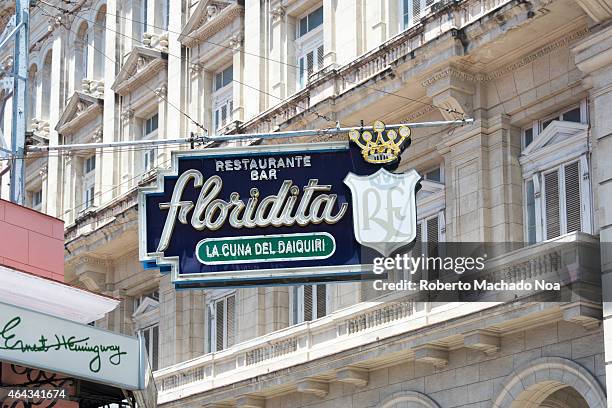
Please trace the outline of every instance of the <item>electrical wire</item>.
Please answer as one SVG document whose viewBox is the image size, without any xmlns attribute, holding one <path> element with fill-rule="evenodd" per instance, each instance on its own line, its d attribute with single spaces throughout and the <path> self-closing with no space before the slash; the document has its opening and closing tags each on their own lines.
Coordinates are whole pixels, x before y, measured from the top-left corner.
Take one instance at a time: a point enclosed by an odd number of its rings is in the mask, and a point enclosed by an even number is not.
<svg viewBox="0 0 612 408">
<path fill-rule="evenodd" d="M 72 13 L 73 16 L 82 20 L 109 31 L 144 45 L 144 41 L 139 39 L 109 28 L 97 22 L 78 15 L 77 13 Z M 305 107 L 301 106 L 296 102 L 289 102 L 288 100 L 287 104 L 313 114 L 319 118 L 333 123 L 337 122 L 334 119 L 315 110 L 310 107 Z M 280 97 L 260 89 L 236 79 L 232 78 L 232 81 L 254 90 L 258 92 L 274 98 L 280 101 L 285 101 L 285 98 Z M 184 57 L 173 54 L 169 52 L 164 52 L 164 53 L 188 64 L 196 65 L 197 64 Z M 59 17 L 43 13 L 46 16 L 53 18 Z M 37 0 L 44 4 L 49 4 L 43 0 Z M 64 10 L 59 7 L 51 6 L 58 10 Z"/>
<path fill-rule="evenodd" d="M 344 81 L 362 86 L 367 89 L 369 89 L 388 95 L 393 96 L 428 106 L 445 111 L 451 114 L 459 115 L 463 118 L 465 118 L 466 114 L 451 108 L 446 108 L 427 102 L 388 91 L 375 87 L 370 86 L 348 79 L 343 75 L 338 72 L 338 74 Z M 154 25 L 147 22 L 147 26 L 171 33 L 194 39 L 219 47 L 232 50 L 231 47 L 207 40 L 201 40 L 193 36 L 165 28 Z M 299 69 L 299 67 L 290 63 L 263 56 L 244 50 L 243 51 L 246 55 L 250 55 L 264 60 L 278 63 L 292 68 Z M 76 16 L 81 10 L 67 10 L 55 5 L 50 4 L 44 0 L 36 0 L 48 5 L 64 13 L 67 13 Z M 139 24 L 144 24 L 143 21 L 132 19 L 116 14 L 104 12 L 104 14 Z M 95 24 L 96 23 L 81 16 L 77 17 Z M 105 30 L 113 31 L 108 28 L 104 25 Z M 70 4 L 76 4 L 78 3 L 68 2 Z M 120 34 L 116 31 L 113 32 Z"/>
</svg>

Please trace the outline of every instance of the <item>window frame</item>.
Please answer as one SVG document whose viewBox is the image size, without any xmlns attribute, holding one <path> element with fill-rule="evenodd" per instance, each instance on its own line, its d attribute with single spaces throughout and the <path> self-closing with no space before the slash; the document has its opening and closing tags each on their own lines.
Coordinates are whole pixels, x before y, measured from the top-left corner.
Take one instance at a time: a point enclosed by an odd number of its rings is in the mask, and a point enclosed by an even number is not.
<svg viewBox="0 0 612 408">
<path fill-rule="evenodd" d="M 213 87 L 211 121 L 215 132 L 233 122 L 233 107 L 234 103 L 233 98 L 233 63 L 232 63 L 216 71 L 213 76 Z M 231 68 L 232 72 L 232 79 L 227 84 L 223 85 L 224 79 L 223 73 Z M 222 75 L 221 80 L 221 87 L 217 89 L 216 81 L 218 75 Z M 224 107 L 226 111 L 226 116 L 224 121 L 222 115 Z"/>
<path fill-rule="evenodd" d="M 95 191 L 95 177 L 97 162 L 96 158 L 96 154 L 92 154 L 83 158 L 83 165 L 82 169 L 83 173 L 83 182 L 82 201 L 83 209 L 87 209 L 93 207 L 94 203 Z"/>
<path fill-rule="evenodd" d="M 525 149 L 536 140 L 539 135 L 545 130 L 543 127 L 543 123 L 552 119 L 562 121 L 565 114 L 577 108 L 580 108 L 580 123 L 585 124 L 589 124 L 589 117 L 588 102 L 585 98 L 579 102 L 568 106 L 554 113 L 532 121 L 531 126 L 526 127 L 521 130 L 521 150 Z M 526 136 L 525 132 L 530 129 L 532 130 L 532 139 L 530 143 L 526 143 Z"/>
<path fill-rule="evenodd" d="M 310 321 L 314 321 L 330 314 L 331 296 L 329 285 L 322 283 L 324 284 L 314 284 L 294 286 L 291 286 L 289 292 L 290 318 L 290 325 L 295 325 Z M 304 290 L 305 286 L 309 286 L 312 287 L 312 308 L 311 312 L 312 320 L 305 320 Z M 325 314 L 322 316 L 318 316 L 318 306 L 317 308 L 318 294 L 317 287 L 321 285 L 325 287 Z"/>
<path fill-rule="evenodd" d="M 295 36 L 296 40 L 309 36 L 310 33 L 314 32 L 318 29 L 322 29 L 324 22 L 324 5 L 320 3 L 311 7 L 305 12 L 301 14 L 296 18 L 296 22 L 295 26 L 296 28 L 296 32 Z M 319 10 L 320 8 L 322 15 L 321 20 L 321 24 L 316 26 L 311 29 L 308 29 L 308 21 L 310 16 L 315 12 Z M 307 31 L 303 34 L 301 34 L 301 23 L 305 18 L 306 20 Z"/>
<path fill-rule="evenodd" d="M 314 12 L 324 6 L 317 4 L 296 18 L 296 35 L 294 43 L 295 48 L 296 78 L 296 89 L 301 90 L 305 88 L 309 81 L 309 76 L 319 71 L 325 67 L 324 57 L 325 55 L 324 32 L 324 23 L 321 24 L 300 36 L 300 21 Z M 311 74 L 308 74 L 307 61 L 307 55 L 312 52 L 313 54 L 313 69 Z M 321 63 L 319 63 L 318 52 L 319 47 L 323 47 L 321 59 Z"/>
<path fill-rule="evenodd" d="M 208 352 L 218 352 L 231 347 L 236 344 L 237 331 L 238 327 L 237 320 L 237 292 L 234 290 L 221 290 L 216 293 L 210 292 L 206 296 L 213 295 L 208 299 L 206 301 L 206 316 L 207 346 Z M 217 305 L 220 301 L 224 303 L 223 328 L 223 345 L 218 350 L 217 345 Z M 227 300 L 233 296 L 234 307 L 233 330 L 233 338 L 230 345 L 228 333 L 228 325 Z"/>
<path fill-rule="evenodd" d="M 147 117 L 142 119 L 142 140 L 152 140 L 157 138 L 159 129 L 159 112 L 157 111 Z M 154 169 L 156 166 L 158 150 L 158 147 L 151 147 L 151 148 L 143 150 L 141 154 L 142 166 L 143 172 L 148 172 Z M 147 128 L 150 121 L 151 125 L 151 129 L 149 132 Z M 155 128 L 153 128 L 153 122 L 155 122 Z M 155 121 L 152 119 L 156 118 Z"/>
<path fill-rule="evenodd" d="M 147 353 L 147 356 L 151 365 L 151 370 L 154 371 L 158 370 L 160 367 L 160 353 L 161 349 L 160 344 L 160 326 L 159 322 L 149 325 L 137 330 L 138 335 L 142 337 L 145 344 L 145 349 Z M 156 343 L 157 349 L 154 356 L 149 345 L 154 346 L 150 344 L 155 342 L 153 341 L 154 337 L 157 341 Z M 148 333 L 148 342 L 145 333 Z M 157 336 L 154 336 L 155 332 L 157 332 Z"/>
</svg>

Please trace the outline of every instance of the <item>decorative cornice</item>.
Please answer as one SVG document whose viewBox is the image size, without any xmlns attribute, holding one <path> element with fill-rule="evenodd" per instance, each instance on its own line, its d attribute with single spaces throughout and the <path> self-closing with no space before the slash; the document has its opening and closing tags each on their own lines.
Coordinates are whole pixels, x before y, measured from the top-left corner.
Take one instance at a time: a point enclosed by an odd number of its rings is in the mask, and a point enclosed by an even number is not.
<svg viewBox="0 0 612 408">
<path fill-rule="evenodd" d="M 135 47 L 117 76 L 115 82 L 111 88 L 117 93 L 123 96 L 144 85 L 162 70 L 167 68 L 167 54 L 160 51 L 148 48 L 139 47 Z"/>
<path fill-rule="evenodd" d="M 556 41 L 543 47 L 532 53 L 525 56 L 519 60 L 502 68 L 487 74 L 474 74 L 463 71 L 459 68 L 451 66 L 435 73 L 420 84 L 424 87 L 428 87 L 432 85 L 436 82 L 449 76 L 460 80 L 472 82 L 485 82 L 495 80 L 532 62 L 544 56 L 549 54 L 555 50 L 564 47 L 581 38 L 590 32 L 589 28 L 585 27 L 577 31 L 575 31 Z"/>
<path fill-rule="evenodd" d="M 208 17 L 208 12 L 203 16 L 198 17 L 194 12 L 192 19 L 198 18 L 197 23 L 192 20 L 185 27 L 178 39 L 184 45 L 188 47 L 193 47 L 206 40 L 218 32 L 222 28 L 230 25 L 235 18 L 240 17 L 244 14 L 244 7 L 236 3 L 232 3 L 218 12 L 211 18 Z"/>
<path fill-rule="evenodd" d="M 103 100 L 77 92 L 74 93 L 61 116 L 55 129 L 60 133 L 65 134 L 70 134 L 77 133 L 83 126 L 102 114 L 103 110 Z"/>
</svg>

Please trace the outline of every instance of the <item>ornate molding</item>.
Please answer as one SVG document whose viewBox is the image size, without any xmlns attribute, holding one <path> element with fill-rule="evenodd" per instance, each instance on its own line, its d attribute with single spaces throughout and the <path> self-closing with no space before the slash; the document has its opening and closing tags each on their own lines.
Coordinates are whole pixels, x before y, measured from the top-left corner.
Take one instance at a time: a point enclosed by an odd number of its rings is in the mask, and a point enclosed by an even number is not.
<svg viewBox="0 0 612 408">
<path fill-rule="evenodd" d="M 283 20 L 286 13 L 286 8 L 281 5 L 279 5 L 271 10 L 270 13 L 272 17 L 272 21 L 274 22 L 278 22 Z"/>
<path fill-rule="evenodd" d="M 233 34 L 229 41 L 229 46 L 235 51 L 239 50 L 242 48 L 244 36 L 241 31 L 237 33 Z"/>
<path fill-rule="evenodd" d="M 154 90 L 154 92 L 160 99 L 164 99 L 167 94 L 167 87 L 166 85 L 162 85 Z"/>
<path fill-rule="evenodd" d="M 534 52 L 529 54 L 517 61 L 502 68 L 487 74 L 473 74 L 452 66 L 437 72 L 422 82 L 421 85 L 426 88 L 432 85 L 442 79 L 449 77 L 470 82 L 485 82 L 495 80 L 532 62 L 560 48 L 567 46 L 577 40 L 582 38 L 590 32 L 590 28 L 586 27 L 579 30 L 575 31 L 556 41 L 541 48 Z"/>
<path fill-rule="evenodd" d="M 98 143 L 102 142 L 103 138 L 103 132 L 102 128 L 100 128 L 93 133 L 92 139 L 94 143 Z"/>
<path fill-rule="evenodd" d="M 179 42 L 188 47 L 192 47 L 197 45 L 206 40 L 218 32 L 222 28 L 230 25 L 235 18 L 243 16 L 244 8 L 236 2 L 231 4 L 215 13 L 213 18 L 208 18 L 208 13 L 207 11 L 201 19 L 197 23 L 188 24 L 179 37 Z"/>
<path fill-rule="evenodd" d="M 48 168 L 46 164 L 39 169 L 39 173 L 40 177 L 44 180 L 46 180 L 48 173 Z"/>
<path fill-rule="evenodd" d="M 132 121 L 134 117 L 134 110 L 130 108 L 128 108 L 123 111 L 122 111 L 120 116 L 122 124 L 126 124 Z"/>
</svg>

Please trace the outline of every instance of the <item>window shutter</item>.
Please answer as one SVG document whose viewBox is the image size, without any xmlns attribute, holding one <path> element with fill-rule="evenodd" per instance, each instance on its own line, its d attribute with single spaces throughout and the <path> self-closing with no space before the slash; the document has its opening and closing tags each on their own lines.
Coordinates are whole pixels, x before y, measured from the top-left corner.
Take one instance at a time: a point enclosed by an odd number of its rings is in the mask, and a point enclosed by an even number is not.
<svg viewBox="0 0 612 408">
<path fill-rule="evenodd" d="M 412 0 L 412 16 L 413 22 L 414 24 L 418 23 L 420 19 L 421 9 L 421 0 Z"/>
<path fill-rule="evenodd" d="M 216 345 L 215 350 L 218 351 L 224 349 L 224 329 L 223 325 L 224 319 L 224 302 L 219 300 L 216 304 Z"/>
<path fill-rule="evenodd" d="M 427 225 L 427 246 L 428 256 L 437 256 L 439 239 L 438 216 L 431 218 L 426 221 Z"/>
<path fill-rule="evenodd" d="M 309 321 L 313 320 L 312 311 L 313 313 L 313 300 L 312 285 L 304 285 L 303 289 L 304 297 L 303 295 L 304 300 L 303 305 L 304 303 L 304 321 Z"/>
<path fill-rule="evenodd" d="M 313 72 L 314 68 L 314 52 L 316 51 L 312 50 L 314 51 L 309 52 L 306 57 L 307 61 L 307 74 L 308 78 Z"/>
<path fill-rule="evenodd" d="M 417 223 L 416 234 L 415 243 L 412 251 L 413 255 L 417 257 L 421 255 L 422 251 L 422 224 L 423 223 L 419 222 Z"/>
<path fill-rule="evenodd" d="M 581 231 L 580 194 L 580 180 L 579 163 L 575 162 L 565 166 L 565 192 L 567 232 Z"/>
<path fill-rule="evenodd" d="M 438 247 L 439 239 L 438 216 L 431 218 L 426 221 L 427 227 L 427 257 L 435 257 L 439 255 Z M 433 280 L 439 278 L 439 269 L 432 269 L 427 271 L 428 280 Z"/>
<path fill-rule="evenodd" d="M 326 315 L 326 286 L 325 284 L 321 284 L 316 286 L 317 294 L 316 293 L 317 301 L 317 309 L 316 318 L 320 318 Z"/>
<path fill-rule="evenodd" d="M 212 330 L 214 322 L 213 310 L 210 304 L 209 304 L 207 308 L 208 309 L 207 330 L 207 345 L 206 343 L 207 348 L 206 351 L 211 353 L 214 349 L 213 345 Z"/>
<path fill-rule="evenodd" d="M 546 239 L 551 239 L 560 235 L 560 221 L 559 198 L 559 188 L 558 171 L 552 172 L 544 175 L 545 193 L 546 232 Z"/>
<path fill-rule="evenodd" d="M 158 369 L 158 362 L 159 356 L 158 358 L 159 340 L 159 325 L 158 327 L 157 325 L 153 327 L 152 334 L 152 350 L 150 358 L 151 358 L 152 362 L 152 370 L 154 371 Z"/>
<path fill-rule="evenodd" d="M 235 296 L 232 295 L 227 298 L 227 347 L 230 347 L 234 345 L 235 335 Z"/>
<path fill-rule="evenodd" d="M 323 45 L 320 45 L 317 49 L 317 59 L 318 69 L 322 69 L 324 64 L 324 50 Z"/>
</svg>

